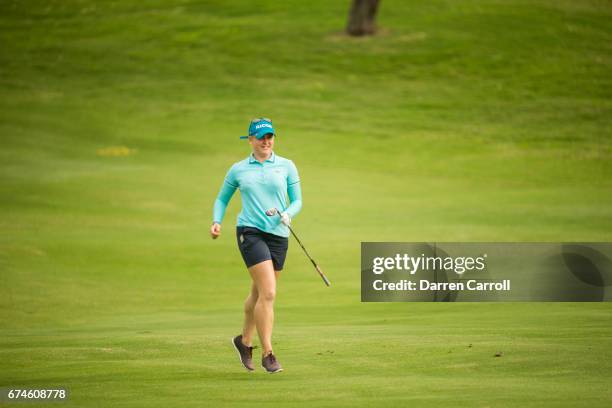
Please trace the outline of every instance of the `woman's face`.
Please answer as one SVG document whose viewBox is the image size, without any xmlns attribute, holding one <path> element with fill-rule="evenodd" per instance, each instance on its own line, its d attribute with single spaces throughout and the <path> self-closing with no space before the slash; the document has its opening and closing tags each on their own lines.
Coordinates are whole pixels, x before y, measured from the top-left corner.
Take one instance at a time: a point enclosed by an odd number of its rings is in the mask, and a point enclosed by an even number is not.
<svg viewBox="0 0 612 408">
<path fill-rule="evenodd" d="M 268 134 L 263 137 L 260 140 L 253 136 L 249 137 L 249 143 L 251 144 L 253 151 L 256 155 L 266 157 L 270 155 L 272 151 L 274 144 L 274 134 Z"/>
</svg>

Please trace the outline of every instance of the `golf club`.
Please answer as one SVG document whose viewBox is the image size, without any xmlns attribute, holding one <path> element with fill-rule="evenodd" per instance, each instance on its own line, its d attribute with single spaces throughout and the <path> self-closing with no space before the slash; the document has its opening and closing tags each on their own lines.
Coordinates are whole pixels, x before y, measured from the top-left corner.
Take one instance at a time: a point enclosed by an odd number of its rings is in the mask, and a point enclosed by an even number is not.
<svg viewBox="0 0 612 408">
<path fill-rule="evenodd" d="M 317 271 L 323 280 L 325 284 L 329 287 L 330 283 L 326 276 L 323 273 L 318 265 L 308 253 L 304 246 L 293 230 L 289 225 L 288 227 L 291 233 L 296 240 L 299 244 L 306 255 L 310 260 Z M 276 215 L 281 216 L 279 210 L 275 208 L 271 208 L 264 213 L 268 216 L 272 216 Z"/>
</svg>

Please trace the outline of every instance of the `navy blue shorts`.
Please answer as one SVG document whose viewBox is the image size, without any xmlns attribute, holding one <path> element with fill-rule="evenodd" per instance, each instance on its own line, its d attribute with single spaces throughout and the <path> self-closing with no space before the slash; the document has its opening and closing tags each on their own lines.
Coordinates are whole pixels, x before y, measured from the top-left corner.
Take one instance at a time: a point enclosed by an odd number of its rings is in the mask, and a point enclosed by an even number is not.
<svg viewBox="0 0 612 408">
<path fill-rule="evenodd" d="M 272 260 L 274 270 L 279 271 L 283 269 L 284 264 L 288 247 L 288 238 L 264 232 L 254 227 L 250 227 L 238 226 L 236 230 L 237 242 L 242 256 L 245 263 L 248 268 L 258 263 L 268 260 Z"/>
</svg>

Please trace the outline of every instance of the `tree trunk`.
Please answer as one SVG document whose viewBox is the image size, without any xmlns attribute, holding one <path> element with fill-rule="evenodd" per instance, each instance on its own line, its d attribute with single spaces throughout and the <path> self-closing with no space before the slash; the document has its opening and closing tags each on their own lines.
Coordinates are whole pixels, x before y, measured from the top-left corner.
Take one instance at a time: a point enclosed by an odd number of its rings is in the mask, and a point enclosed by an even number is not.
<svg viewBox="0 0 612 408">
<path fill-rule="evenodd" d="M 376 29 L 375 19 L 379 2 L 379 0 L 353 0 L 349 15 L 347 27 L 347 34 L 354 36 L 372 35 L 375 33 Z"/>
</svg>

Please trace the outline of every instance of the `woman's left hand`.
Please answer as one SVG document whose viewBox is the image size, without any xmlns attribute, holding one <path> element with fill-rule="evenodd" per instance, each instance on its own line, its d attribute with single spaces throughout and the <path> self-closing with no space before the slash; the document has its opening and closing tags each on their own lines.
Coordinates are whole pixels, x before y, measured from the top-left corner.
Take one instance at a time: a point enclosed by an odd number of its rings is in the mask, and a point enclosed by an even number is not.
<svg viewBox="0 0 612 408">
<path fill-rule="evenodd" d="M 280 214 L 281 220 L 282 223 L 287 226 L 290 226 L 291 221 L 291 217 L 290 216 L 287 212 L 284 212 Z"/>
</svg>

